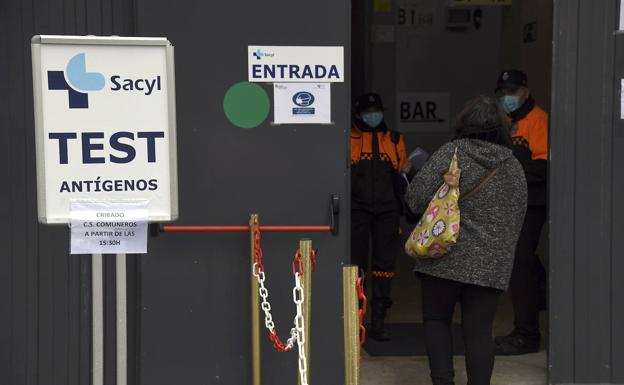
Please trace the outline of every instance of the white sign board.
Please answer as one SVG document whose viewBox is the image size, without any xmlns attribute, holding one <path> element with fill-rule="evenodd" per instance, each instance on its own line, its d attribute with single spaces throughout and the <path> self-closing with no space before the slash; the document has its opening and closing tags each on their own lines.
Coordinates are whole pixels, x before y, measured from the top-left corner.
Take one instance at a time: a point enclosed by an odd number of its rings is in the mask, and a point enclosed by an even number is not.
<svg viewBox="0 0 624 385">
<path fill-rule="evenodd" d="M 406 93 L 399 93 L 397 97 L 397 117 L 398 127 L 401 132 L 447 132 L 450 128 L 450 97 L 449 93 L 439 92 L 434 93 L 424 92 L 408 92 Z"/>
<path fill-rule="evenodd" d="M 621 103 L 621 120 L 624 120 L 624 79 L 621 79 L 621 90 L 620 95 Z"/>
<path fill-rule="evenodd" d="M 175 118 L 175 97 L 173 48 L 166 38 L 75 37 L 70 36 L 34 36 L 32 46 L 36 134 L 39 220 L 43 223 L 67 223 L 70 218 L 70 200 L 93 199 L 100 201 L 149 200 L 149 220 L 154 221 L 168 221 L 177 218 L 177 188 Z"/>
<path fill-rule="evenodd" d="M 138 254 L 147 254 L 147 233 L 148 201 L 124 202 L 102 202 L 72 201 L 70 205 L 71 221 L 71 241 L 70 254 L 123 254 L 127 253 Z"/>
<path fill-rule="evenodd" d="M 331 85 L 328 83 L 321 84 L 307 83 L 274 83 L 274 123 L 279 124 L 327 124 L 331 123 Z"/>
<path fill-rule="evenodd" d="M 338 46 L 334 47 L 280 46 L 248 46 L 248 76 L 249 82 L 294 82 L 299 83 L 303 82 L 320 83 L 344 82 L 344 47 Z"/>
</svg>

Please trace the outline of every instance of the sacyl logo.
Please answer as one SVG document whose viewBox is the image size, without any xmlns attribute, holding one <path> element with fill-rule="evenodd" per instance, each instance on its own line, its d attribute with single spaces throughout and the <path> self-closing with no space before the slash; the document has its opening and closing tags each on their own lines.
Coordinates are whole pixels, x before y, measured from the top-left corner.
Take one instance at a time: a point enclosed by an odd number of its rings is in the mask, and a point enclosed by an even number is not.
<svg viewBox="0 0 624 385">
<path fill-rule="evenodd" d="M 68 63 L 65 71 L 48 71 L 48 90 L 65 90 L 68 92 L 69 104 L 69 109 L 80 108 L 88 108 L 88 91 L 100 91 L 105 87 L 106 83 L 104 74 L 97 72 L 86 72 L 85 53 L 79 53 L 70 59 Z M 110 78 L 111 85 L 110 90 L 114 92 L 119 91 L 137 91 L 147 96 L 152 95 L 154 91 L 161 91 L 161 75 L 151 78 L 126 78 L 119 75 L 112 75 Z"/>
<path fill-rule="evenodd" d="M 315 108 L 309 107 L 314 104 L 315 99 L 314 95 L 309 92 L 303 91 L 302 92 L 298 92 L 294 95 L 292 99 L 294 104 L 299 107 L 293 108 L 293 115 L 315 115 Z"/>
<path fill-rule="evenodd" d="M 48 90 L 65 90 L 68 92 L 69 108 L 88 108 L 88 91 L 98 91 L 103 89 L 105 85 L 105 79 L 104 75 L 98 72 L 86 72 L 85 53 L 79 53 L 70 59 L 68 63 L 65 71 L 48 71 Z"/>
<path fill-rule="evenodd" d="M 270 53 L 264 52 L 259 49 L 254 52 L 253 51 L 253 56 L 256 57 L 257 60 L 261 60 L 262 57 L 274 57 L 275 54 L 274 53 Z"/>
</svg>

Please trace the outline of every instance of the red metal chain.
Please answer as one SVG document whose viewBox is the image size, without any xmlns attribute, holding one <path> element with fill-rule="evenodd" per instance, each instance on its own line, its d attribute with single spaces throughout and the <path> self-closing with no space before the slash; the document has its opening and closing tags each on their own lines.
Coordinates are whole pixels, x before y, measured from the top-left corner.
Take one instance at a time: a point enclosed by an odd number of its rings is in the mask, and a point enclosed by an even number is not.
<svg viewBox="0 0 624 385">
<path fill-rule="evenodd" d="M 272 329 L 274 330 L 269 333 L 269 338 L 273 344 L 274 347 L 277 351 L 282 352 L 286 352 L 290 350 L 290 349 L 286 343 L 282 342 L 278 334 L 276 329 Z"/>
<path fill-rule="evenodd" d="M 303 264 L 301 257 L 301 253 L 299 249 L 298 249 L 295 254 L 292 264 L 293 271 L 293 275 L 297 276 L 297 275 L 301 277 L 302 276 L 304 271 Z"/>
<path fill-rule="evenodd" d="M 261 232 L 259 226 L 256 226 L 254 230 L 254 263 L 255 269 L 254 273 L 258 274 L 264 271 L 264 267 L 262 262 L 263 254 L 261 243 Z M 290 350 L 289 346 L 280 339 L 276 328 L 275 328 L 269 332 L 269 338 L 276 350 L 280 352 L 285 352 Z M 295 254 L 292 264 L 293 271 L 293 275 L 302 277 L 304 271 L 301 255 L 301 251 L 298 249 Z M 316 267 L 316 261 L 317 251 L 312 249 L 312 270 L 315 271 Z"/>
<path fill-rule="evenodd" d="M 316 249 L 312 249 L 311 252 L 311 258 L 312 272 L 316 272 L 317 253 L 317 251 Z"/>
<path fill-rule="evenodd" d="M 359 277 L 356 282 L 356 288 L 358 295 L 359 299 L 361 302 L 361 306 L 359 310 L 359 326 L 361 334 L 360 341 L 360 345 L 363 346 L 365 342 L 366 338 L 366 330 L 364 326 L 364 317 L 366 313 L 367 309 L 367 299 L 365 295 L 362 283 L 364 277 Z"/>
<path fill-rule="evenodd" d="M 261 232 L 259 226 L 256 226 L 254 230 L 254 259 L 255 273 L 257 274 L 265 270 L 262 262 L 263 254 L 261 243 Z M 269 338 L 273 344 L 276 350 L 280 352 L 285 352 L 289 350 L 288 345 L 283 342 L 280 338 L 275 327 L 269 334 Z"/>
<path fill-rule="evenodd" d="M 262 262 L 263 252 L 261 246 L 261 236 L 259 226 L 256 226 L 254 230 L 254 259 L 255 273 L 259 273 L 260 271 L 264 271 L 264 267 Z"/>
<path fill-rule="evenodd" d="M 285 352 L 290 350 L 287 344 L 282 341 L 279 336 L 275 328 L 269 335 L 269 339 L 272 341 L 274 348 L 280 352 Z M 301 257 L 301 252 L 299 248 L 295 254 L 292 264 L 293 274 L 295 276 L 302 276 L 304 272 L 303 263 Z"/>
</svg>

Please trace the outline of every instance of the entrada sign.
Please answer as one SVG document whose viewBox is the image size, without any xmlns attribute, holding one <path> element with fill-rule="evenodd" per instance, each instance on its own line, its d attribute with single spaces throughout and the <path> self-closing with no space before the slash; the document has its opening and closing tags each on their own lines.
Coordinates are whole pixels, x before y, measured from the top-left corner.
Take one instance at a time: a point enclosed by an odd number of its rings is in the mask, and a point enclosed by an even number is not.
<svg viewBox="0 0 624 385">
<path fill-rule="evenodd" d="M 281 46 L 248 46 L 248 55 L 249 82 L 293 82 L 302 83 L 306 82 L 323 83 L 344 82 L 344 47 L 305 47 L 299 46 L 295 47 Z"/>
</svg>

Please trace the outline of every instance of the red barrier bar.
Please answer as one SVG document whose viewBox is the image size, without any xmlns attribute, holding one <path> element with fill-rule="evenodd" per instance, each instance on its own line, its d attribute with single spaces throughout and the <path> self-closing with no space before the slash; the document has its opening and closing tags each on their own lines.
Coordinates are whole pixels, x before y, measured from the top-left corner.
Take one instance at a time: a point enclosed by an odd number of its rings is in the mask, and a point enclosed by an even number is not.
<svg viewBox="0 0 624 385">
<path fill-rule="evenodd" d="M 250 231 L 249 226 L 184 226 L 166 225 L 161 227 L 163 232 L 246 232 Z M 332 230 L 331 226 L 259 226 L 261 232 L 331 232 Z"/>
</svg>

